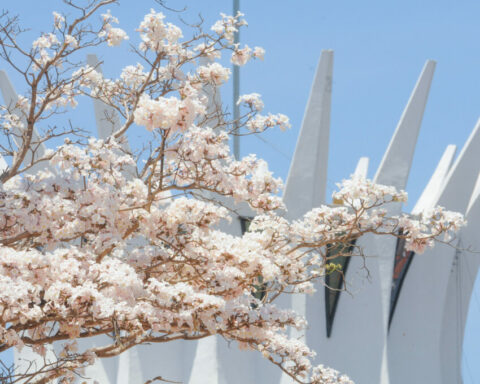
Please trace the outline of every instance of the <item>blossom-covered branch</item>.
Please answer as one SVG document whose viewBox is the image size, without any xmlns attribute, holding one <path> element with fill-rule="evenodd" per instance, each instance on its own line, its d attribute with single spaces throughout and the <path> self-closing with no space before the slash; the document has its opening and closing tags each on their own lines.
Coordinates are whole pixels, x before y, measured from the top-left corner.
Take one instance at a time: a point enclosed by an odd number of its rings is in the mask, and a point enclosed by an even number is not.
<svg viewBox="0 0 480 384">
<path fill-rule="evenodd" d="M 332 261 L 326 249 L 345 244 L 366 234 L 403 237 L 410 248 L 420 253 L 437 239 L 448 241 L 463 223 L 462 216 L 437 208 L 417 218 L 389 215 L 386 206 L 406 201 L 406 193 L 359 178 L 343 181 L 333 197 L 334 205 L 317 207 L 295 222 L 286 221 L 280 196 L 282 181 L 272 175 L 264 161 L 251 155 L 235 161 L 227 145 L 231 134 L 256 133 L 272 128 L 288 129 L 288 118 L 281 114 L 260 115 L 264 105 L 257 93 L 242 96 L 238 101 L 245 111 L 238 121 L 232 121 L 221 105 L 212 107 L 206 89 L 215 89 L 227 82 L 231 71 L 215 60 L 228 53 L 234 65 L 244 65 L 251 59 L 263 59 L 264 49 L 233 44 L 233 33 L 246 24 L 242 15 L 224 16 L 207 32 L 199 30 L 187 39 L 179 27 L 167 22 L 162 13 L 151 10 L 138 27 L 140 44 L 133 48 L 141 62 L 125 67 L 117 79 L 107 79 L 97 69 L 74 60 L 76 52 L 96 45 L 117 46 L 129 38 L 111 12 L 102 9 L 114 0 L 92 1 L 87 9 L 68 2 L 80 15 L 71 21 L 64 15 L 54 12 L 52 33 L 40 35 L 28 49 L 19 46 L 15 37 L 20 32 L 16 19 L 5 16 L 0 35 L 0 57 L 24 75 L 28 91 L 15 105 L 1 106 L 2 154 L 10 161 L 0 180 L 0 351 L 27 346 L 45 357 L 48 345 L 62 346 L 53 360 L 45 358 L 45 366 L 9 374 L 13 382 L 26 378 L 33 383 L 45 383 L 61 377 L 66 383 L 95 359 L 115 356 L 141 343 L 166 343 L 177 339 L 194 340 L 216 334 L 259 352 L 300 383 L 350 383 L 349 379 L 333 370 L 310 364 L 314 354 L 300 341 L 287 338 L 287 327 L 306 328 L 305 320 L 291 310 L 277 308 L 275 301 L 280 294 L 314 292 L 313 280 L 324 278 Z M 120 115 L 121 123 L 106 140 L 90 138 L 87 143 L 76 142 L 77 131 L 36 131 L 37 124 L 60 112 L 69 112 L 82 94 L 109 104 Z M 219 230 L 221 221 L 231 220 L 233 203 L 243 202 L 255 213 L 248 232 L 239 238 Z M 149 134 L 143 164 L 123 146 L 126 131 L 135 128 Z M 76 339 L 111 335 L 104 344 L 78 351 Z M 60 135 L 67 136 L 64 145 L 36 156 L 36 147 Z M 29 63 L 22 68 L 13 60 L 13 51 L 26 57 Z M 29 173 L 34 163 L 46 166 Z M 346 257 L 362 253 L 356 248 Z M 261 286 L 263 295 L 253 295 Z"/>
</svg>

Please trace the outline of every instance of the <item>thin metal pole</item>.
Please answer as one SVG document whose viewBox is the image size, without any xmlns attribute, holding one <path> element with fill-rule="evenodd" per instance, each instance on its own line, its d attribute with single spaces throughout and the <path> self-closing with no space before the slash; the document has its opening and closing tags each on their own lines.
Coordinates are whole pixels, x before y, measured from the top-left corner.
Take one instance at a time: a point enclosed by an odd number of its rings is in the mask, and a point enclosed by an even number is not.
<svg viewBox="0 0 480 384">
<path fill-rule="evenodd" d="M 240 116 L 239 109 L 237 102 L 239 98 L 240 74 L 240 69 L 238 65 L 233 65 L 233 116 L 235 123 L 235 132 L 237 132 L 239 128 L 238 124 L 238 120 Z M 233 138 L 233 151 L 235 159 L 239 160 L 240 156 L 240 136 L 234 135 Z M 233 16 L 236 16 L 239 10 L 239 0 L 233 0 Z M 239 31 L 234 33 L 234 44 L 238 44 L 240 38 Z"/>
</svg>

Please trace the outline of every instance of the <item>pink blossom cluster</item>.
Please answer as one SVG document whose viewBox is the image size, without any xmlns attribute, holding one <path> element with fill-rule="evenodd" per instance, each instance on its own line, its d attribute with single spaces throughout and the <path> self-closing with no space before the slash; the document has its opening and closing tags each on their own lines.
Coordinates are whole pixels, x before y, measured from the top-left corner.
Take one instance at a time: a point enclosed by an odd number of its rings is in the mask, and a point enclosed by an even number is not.
<svg viewBox="0 0 480 384">
<path fill-rule="evenodd" d="M 140 50 L 152 50 L 159 53 L 164 51 L 167 52 L 174 52 L 181 47 L 177 42 L 183 36 L 182 31 L 179 27 L 171 23 L 164 23 L 165 15 L 158 13 L 152 8 L 149 14 L 145 15 L 144 19 L 139 26 L 138 30 L 141 36 L 142 42 L 140 45 Z"/>
<path fill-rule="evenodd" d="M 152 10 L 139 25 L 141 63 L 124 67 L 118 79 L 107 79 L 93 66 L 72 67 L 67 78 L 58 77 L 58 65 L 68 63 L 62 55 L 82 47 L 80 38 L 62 32 L 68 30 L 68 21 L 61 14 L 54 13 L 55 33 L 43 35 L 34 42 L 33 60 L 42 70 L 35 75 L 37 87 L 17 103 L 18 110 L 30 118 L 25 126 L 18 114 L 4 106 L 0 117 L 1 131 L 11 139 L 14 128 L 30 134 L 23 135 L 28 151 L 34 148 L 31 138 L 35 123 L 75 105 L 79 95 L 87 95 L 112 107 L 120 115 L 120 125 L 105 141 L 91 138 L 85 143 L 76 143 L 69 135 L 63 144 L 40 159 L 45 169 L 27 174 L 21 167 L 22 146 L 12 149 L 11 166 L 0 177 L 0 351 L 28 346 L 44 356 L 50 344 L 66 341 L 53 369 L 34 373 L 39 380 L 62 377 L 68 382 L 78 370 L 100 358 L 112 357 L 136 345 L 181 339 L 194 340 L 214 334 L 239 342 L 240 347 L 256 350 L 298 382 L 351 384 L 350 380 L 333 370 L 310 364 L 315 353 L 300 341 L 287 337 L 287 327 L 303 330 L 308 324 L 293 311 L 277 307 L 274 300 L 283 293 L 314 293 L 313 279 L 322 278 L 329 262 L 325 249 L 367 234 L 404 237 L 409 247 L 419 253 L 440 237 L 447 242 L 463 224 L 463 217 L 438 207 L 416 218 L 405 215 L 389 216 L 384 206 L 406 201 L 406 193 L 356 177 L 342 182 L 333 196 L 334 205 L 315 208 L 296 221 L 288 222 L 280 195 L 283 183 L 271 173 L 266 162 L 252 154 L 237 160 L 231 155 L 228 141 L 234 124 L 221 106 L 212 105 L 212 93 L 229 79 L 230 70 L 215 61 L 223 50 L 233 51 L 232 63 L 243 66 L 251 57 L 263 58 L 264 50 L 233 45 L 233 34 L 245 23 L 240 13 L 234 17 L 224 15 L 213 26 L 214 37 L 205 33 L 185 41 L 179 27 L 164 21 L 164 14 Z M 289 128 L 288 118 L 281 114 L 258 115 L 265 105 L 254 92 L 237 100 L 249 110 L 237 123 L 244 132 L 257 133 L 273 127 Z M 255 215 L 246 234 L 236 237 L 219 229 L 234 217 L 235 204 L 245 204 Z M 129 38 L 121 29 L 111 27 L 119 21 L 107 12 L 93 38 L 112 47 Z M 142 163 L 121 143 L 127 130 L 151 131 Z M 74 339 L 112 334 L 112 342 L 78 351 Z M 266 295 L 260 300 L 253 295 L 261 282 Z"/>
<path fill-rule="evenodd" d="M 129 38 L 126 32 L 120 28 L 113 27 L 112 23 L 117 24 L 120 22 L 116 17 L 112 16 L 110 10 L 108 12 L 102 15 L 104 24 L 102 31 L 98 34 L 100 38 L 105 38 L 109 46 L 117 46 L 121 44 L 124 40 L 128 40 Z"/>
<path fill-rule="evenodd" d="M 237 105 L 245 104 L 246 105 L 254 110 L 259 112 L 263 110 L 264 106 L 264 104 L 259 94 L 257 93 L 250 93 L 252 94 L 248 94 L 242 95 L 240 96 L 237 102 Z"/>
</svg>

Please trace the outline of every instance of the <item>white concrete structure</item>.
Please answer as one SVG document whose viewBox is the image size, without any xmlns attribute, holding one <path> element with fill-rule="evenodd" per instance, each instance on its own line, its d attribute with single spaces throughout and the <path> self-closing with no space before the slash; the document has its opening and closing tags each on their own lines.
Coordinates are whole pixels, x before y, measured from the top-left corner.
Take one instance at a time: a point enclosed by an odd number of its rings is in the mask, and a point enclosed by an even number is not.
<svg viewBox="0 0 480 384">
<path fill-rule="evenodd" d="M 16 105 L 18 101 L 18 96 L 9 78 L 5 71 L 0 70 L 0 90 L 3 98 L 4 104 L 8 109 L 10 113 L 17 115 L 25 126 L 27 125 L 25 114 L 21 112 L 19 108 Z M 23 167 L 30 165 L 34 161 L 44 156 L 46 149 L 44 143 L 39 142 L 39 137 L 35 129 L 32 135 L 31 146 L 34 150 L 29 150 L 26 155 L 24 160 Z M 22 133 L 18 128 L 14 127 L 12 136 L 14 143 L 18 148 L 21 144 Z M 34 173 L 39 170 L 48 167 L 48 163 L 44 163 L 40 164 L 36 164 L 27 170 L 27 173 Z"/>
<path fill-rule="evenodd" d="M 405 279 L 392 322 L 388 339 L 389 345 L 389 363 L 392 373 L 391 384 L 426 382 L 439 383 L 461 383 L 460 365 L 464 326 L 473 283 L 468 283 L 459 277 L 468 264 L 477 268 L 467 270 L 476 275 L 478 264 L 474 255 L 456 250 L 452 247 L 437 245 L 434 249 L 414 258 Z M 472 197 L 472 193 L 480 170 L 480 163 L 476 160 L 480 147 L 480 121 L 475 128 L 456 161 L 449 171 L 437 196 L 432 196 L 433 203 L 467 214 L 470 219 L 468 229 L 460 233 L 458 247 L 474 247 L 478 249 L 478 240 L 473 234 L 478 228 L 480 217 L 477 210 L 478 194 Z M 468 205 L 472 208 L 467 212 Z"/>
<path fill-rule="evenodd" d="M 461 384 L 460 366 L 465 322 L 473 285 L 480 263 L 479 255 L 440 245 L 420 256 L 404 251 L 402 243 L 396 239 L 365 236 L 357 241 L 367 257 L 343 260 L 348 292 L 332 292 L 319 283 L 316 294 L 310 297 L 295 296 L 290 304 L 289 297 L 278 305 L 291 306 L 306 317 L 310 325 L 305 334 L 292 334 L 303 339 L 318 353 L 318 361 L 347 373 L 359 384 Z M 196 342 L 183 342 L 137 347 L 116 358 L 100 362 L 89 370 L 88 374 L 107 384 L 140 384 L 159 374 L 166 378 L 192 384 L 241 384 L 245 383 L 286 384 L 292 381 L 258 354 L 251 352 L 241 352 L 218 337 L 210 337 Z M 289 219 L 296 219 L 310 209 L 324 203 L 326 191 L 333 67 L 333 51 L 323 51 L 316 72 L 284 193 Z M 448 146 L 412 214 L 416 214 L 437 204 L 466 214 L 469 224 L 459 235 L 457 243 L 460 247 L 480 250 L 480 184 L 477 180 L 480 169 L 480 121 L 454 164 L 455 146 Z M 436 63 L 429 60 L 421 73 L 375 176 L 375 181 L 405 189 Z M 94 102 L 99 137 L 107 137 L 118 125 L 120 120 L 113 110 L 100 102 Z M 6 74 L 0 71 L 0 88 L 7 103 L 16 97 Z M 241 235 L 241 218 L 249 215 L 249 211 L 240 206 L 239 215 L 227 229 L 233 233 Z M 368 158 L 361 158 L 354 174 L 367 176 Z M 218 90 L 206 89 L 213 103 L 219 103 Z M 99 65 L 95 56 L 89 56 L 88 61 L 91 66 Z M 391 213 L 400 213 L 402 206 L 391 206 Z M 337 284 L 342 281 L 331 279 L 328 284 Z M 0 171 L 5 165 L 0 157 Z"/>
</svg>

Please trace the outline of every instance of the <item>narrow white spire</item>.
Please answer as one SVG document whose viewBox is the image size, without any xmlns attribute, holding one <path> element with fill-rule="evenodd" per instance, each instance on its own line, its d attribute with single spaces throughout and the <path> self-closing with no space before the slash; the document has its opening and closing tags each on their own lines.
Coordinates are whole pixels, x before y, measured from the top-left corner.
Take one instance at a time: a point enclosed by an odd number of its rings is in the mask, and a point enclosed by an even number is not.
<svg viewBox="0 0 480 384">
<path fill-rule="evenodd" d="M 0 175 L 8 168 L 8 164 L 5 161 L 1 155 L 0 156 Z"/>
<path fill-rule="evenodd" d="M 367 178 L 369 162 L 369 158 L 367 157 L 361 157 L 358 162 L 355 170 L 354 173 L 355 176 L 360 177 Z"/>
<path fill-rule="evenodd" d="M 98 134 L 99 139 L 104 139 L 108 137 L 120 128 L 120 123 L 117 111 L 111 106 L 95 98 L 93 101 L 94 106 L 94 110 Z M 103 74 L 101 66 L 99 60 L 95 54 L 87 54 L 87 64 L 95 69 L 99 73 Z"/>
<path fill-rule="evenodd" d="M 434 60 L 428 60 L 426 63 L 400 119 L 394 134 L 391 140 L 375 176 L 374 181 L 381 184 L 390 185 L 400 189 L 404 189 L 406 185 L 421 124 L 436 64 Z"/>
<path fill-rule="evenodd" d="M 124 352 L 118 357 L 118 367 L 116 384 L 144 384 L 147 378 L 143 378 L 143 372 L 140 360 L 139 352 L 137 347 Z M 150 376 L 148 379 L 152 379 Z"/>
<path fill-rule="evenodd" d="M 0 70 L 0 90 L 2 94 L 5 105 L 10 108 L 10 112 L 20 117 L 25 127 L 28 126 L 24 115 L 20 109 L 15 107 L 18 100 L 18 96 L 8 76 L 4 70 Z M 46 149 L 44 143 L 39 143 L 39 137 L 35 128 L 32 135 L 32 143 L 35 147 L 35 159 L 38 159 L 44 156 Z M 37 164 L 28 170 L 27 173 L 34 173 L 38 170 L 48 168 L 49 164 L 45 162 Z M 13 131 L 14 135 L 12 137 L 17 147 L 20 147 L 21 141 L 15 136 L 22 136 L 22 132 L 18 128 L 14 128 Z M 32 160 L 32 152 L 28 151 L 24 160 L 24 165 L 28 165 Z"/>
<path fill-rule="evenodd" d="M 480 195 L 480 173 L 479 176 L 478 175 L 477 180 L 471 196 L 469 204 L 467 208 L 466 214 L 468 214 L 478 199 L 479 201 Z M 1 171 L 1 163 L 0 165 L 0 173 Z"/>
<path fill-rule="evenodd" d="M 329 140 L 331 99 L 332 87 L 333 61 L 334 55 L 332 50 L 324 50 L 321 54 L 310 93 L 295 151 L 288 175 L 283 199 L 288 209 L 288 215 L 290 219 L 296 219 L 314 207 L 325 203 L 327 175 Z"/>
<path fill-rule="evenodd" d="M 405 279 L 396 309 L 389 336 L 389 357 L 393 363 L 390 367 L 392 384 L 411 382 L 417 378 L 419 372 L 431 382 L 446 384 L 456 382 L 460 374 L 461 360 L 461 349 L 452 348 L 453 343 L 457 343 L 461 346 L 468 304 L 473 283 L 460 276 L 470 274 L 475 277 L 479 265 L 476 256 L 461 250 L 471 246 L 475 249 L 478 244 L 476 226 L 480 219 L 478 215 L 478 202 L 472 201 L 472 195 L 480 168 L 478 157 L 480 150 L 480 119 L 450 170 L 432 204 L 442 206 L 449 210 L 465 213 L 470 203 L 467 219 L 469 223 L 453 241 L 453 245 L 459 245 L 459 250 L 452 247 L 439 245 L 414 258 Z"/>
<path fill-rule="evenodd" d="M 197 349 L 193 363 L 193 366 L 188 384 L 221 384 L 225 383 L 221 370 L 217 353 L 218 347 L 217 342 L 218 344 L 217 336 L 211 336 L 200 340 L 200 341 L 197 345 Z M 242 375 L 238 372 L 236 373 Z"/>
<path fill-rule="evenodd" d="M 442 189 L 438 196 L 438 200 L 434 203 L 446 207 L 450 210 L 465 213 L 466 211 L 476 183 L 480 168 L 480 164 L 478 160 L 478 154 L 480 151 L 480 120 L 479 118 L 474 129 L 467 140 L 458 157 L 448 173 Z"/>
<path fill-rule="evenodd" d="M 398 189 L 404 189 L 406 186 L 421 125 L 434 73 L 436 62 L 428 59 L 424 66 L 401 117 L 373 181 L 380 184 L 395 186 Z M 378 255 L 377 263 L 380 282 L 380 294 L 383 318 L 384 343 L 381 351 L 382 355 L 380 370 L 380 384 L 389 384 L 389 374 L 387 352 L 387 335 L 394 262 L 395 245 L 396 241 L 392 238 L 374 238 L 371 249 Z M 398 214 L 401 210 L 401 204 L 397 203 L 389 207 L 390 214 Z"/>
<path fill-rule="evenodd" d="M 438 197 L 438 193 L 441 191 L 443 184 L 450 169 L 456 152 L 456 145 L 448 145 L 443 154 L 435 170 L 412 211 L 412 215 L 417 215 L 425 210 L 433 207 Z"/>
<path fill-rule="evenodd" d="M 289 219 L 297 219 L 313 208 L 325 203 L 327 179 L 331 106 L 332 83 L 334 54 L 333 50 L 322 50 L 311 88 L 293 158 L 290 166 L 283 198 L 287 208 Z M 296 295 L 279 300 L 277 305 L 284 306 L 289 306 L 298 313 L 306 318 L 312 324 L 317 324 L 323 319 L 323 308 L 321 304 L 324 293 L 320 287 L 312 298 L 305 295 Z M 305 332 L 301 332 L 291 329 L 291 336 L 307 342 Z M 287 374 L 282 374 L 280 384 L 292 383 L 292 379 Z M 288 300 L 292 303 L 283 303 Z"/>
</svg>

